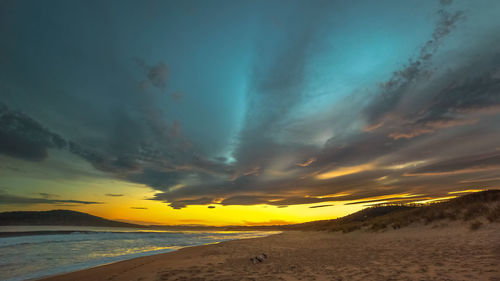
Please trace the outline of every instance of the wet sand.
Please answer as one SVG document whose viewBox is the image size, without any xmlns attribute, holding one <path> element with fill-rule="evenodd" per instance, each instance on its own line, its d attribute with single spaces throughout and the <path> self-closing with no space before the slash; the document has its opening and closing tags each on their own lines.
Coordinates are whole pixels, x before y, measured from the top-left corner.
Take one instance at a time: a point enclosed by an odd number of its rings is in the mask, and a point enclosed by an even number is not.
<svg viewBox="0 0 500 281">
<path fill-rule="evenodd" d="M 357 231 L 349 234 L 317 232 L 288 232 L 263 238 L 229 241 L 218 244 L 185 248 L 174 252 L 139 258 L 43 279 L 44 281 L 123 280 L 145 281 L 151 280 L 318 280 L 500 280 L 500 223 L 485 224 L 480 230 L 472 231 L 465 225 L 412 227 L 375 233 Z M 263 253 L 269 256 L 262 262 L 254 265 L 249 258 Z"/>
</svg>

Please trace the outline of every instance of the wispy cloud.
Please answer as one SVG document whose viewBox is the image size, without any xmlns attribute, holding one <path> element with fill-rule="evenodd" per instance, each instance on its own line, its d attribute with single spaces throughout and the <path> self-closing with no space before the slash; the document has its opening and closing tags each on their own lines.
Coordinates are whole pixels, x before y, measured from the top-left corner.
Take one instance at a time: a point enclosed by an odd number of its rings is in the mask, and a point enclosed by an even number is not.
<svg viewBox="0 0 500 281">
<path fill-rule="evenodd" d="M 0 205 L 23 205 L 46 204 L 73 204 L 82 205 L 99 204 L 103 204 L 100 202 L 88 201 L 65 199 L 56 199 L 44 198 L 26 197 L 13 195 L 2 193 L 0 196 Z"/>
<path fill-rule="evenodd" d="M 325 205 L 319 205 L 311 206 L 308 208 L 320 208 L 334 206 L 333 204 L 323 204 Z"/>
<path fill-rule="evenodd" d="M 37 194 L 43 198 L 48 199 L 55 198 L 59 197 L 59 195 L 50 193 L 39 193 Z"/>
</svg>

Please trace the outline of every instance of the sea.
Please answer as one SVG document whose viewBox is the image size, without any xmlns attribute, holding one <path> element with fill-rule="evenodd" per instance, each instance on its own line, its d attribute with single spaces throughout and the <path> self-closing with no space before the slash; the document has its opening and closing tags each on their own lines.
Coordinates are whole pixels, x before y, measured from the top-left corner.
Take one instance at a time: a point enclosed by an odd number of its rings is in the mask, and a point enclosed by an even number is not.
<svg viewBox="0 0 500 281">
<path fill-rule="evenodd" d="M 34 279 L 93 267 L 138 257 L 169 252 L 185 247 L 216 243 L 230 240 L 262 237 L 278 233 L 276 232 L 252 231 L 154 231 L 147 229 L 96 227 L 15 226 L 17 227 L 0 227 L 0 280 L 14 281 Z"/>
</svg>

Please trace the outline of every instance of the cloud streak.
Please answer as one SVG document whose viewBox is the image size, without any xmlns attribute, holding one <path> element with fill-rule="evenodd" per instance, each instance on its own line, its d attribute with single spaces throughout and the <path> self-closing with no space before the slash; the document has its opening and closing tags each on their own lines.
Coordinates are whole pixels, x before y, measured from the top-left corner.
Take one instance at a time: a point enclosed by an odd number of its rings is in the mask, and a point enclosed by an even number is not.
<svg viewBox="0 0 500 281">
<path fill-rule="evenodd" d="M 72 200 L 54 199 L 44 198 L 26 197 L 13 195 L 2 193 L 0 196 L 0 205 L 24 205 L 47 204 L 72 204 L 83 205 L 102 204 L 102 202 L 87 201 L 77 200 Z"/>
<path fill-rule="evenodd" d="M 112 197 L 121 197 L 125 195 L 123 194 L 113 194 L 107 193 L 109 194 L 105 194 L 105 196 Z"/>
</svg>

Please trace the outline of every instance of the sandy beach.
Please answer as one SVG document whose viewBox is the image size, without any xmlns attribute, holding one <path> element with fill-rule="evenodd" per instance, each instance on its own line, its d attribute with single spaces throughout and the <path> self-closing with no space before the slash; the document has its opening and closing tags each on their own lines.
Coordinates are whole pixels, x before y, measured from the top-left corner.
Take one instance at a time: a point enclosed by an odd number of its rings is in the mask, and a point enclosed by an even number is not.
<svg viewBox="0 0 500 281">
<path fill-rule="evenodd" d="M 320 232 L 287 232 L 262 238 L 229 241 L 217 244 L 185 248 L 174 252 L 129 260 L 71 273 L 40 279 L 45 281 L 116 280 L 132 280 L 136 281 L 159 280 L 318 280 L 500 280 L 500 223 L 485 224 L 480 230 L 471 231 L 465 223 L 452 225 L 417 226 L 382 232 L 366 232 L 356 231 L 349 234 Z M 260 263 L 253 264 L 249 258 L 264 253 L 269 257 Z"/>
</svg>

